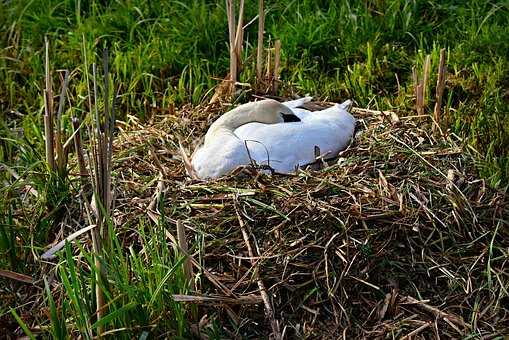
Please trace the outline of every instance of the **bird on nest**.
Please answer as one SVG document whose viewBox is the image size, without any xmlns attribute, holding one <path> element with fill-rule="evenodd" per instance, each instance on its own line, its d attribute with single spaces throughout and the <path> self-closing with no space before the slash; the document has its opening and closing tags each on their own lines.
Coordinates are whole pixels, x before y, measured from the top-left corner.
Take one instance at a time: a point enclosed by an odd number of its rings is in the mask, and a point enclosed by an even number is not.
<svg viewBox="0 0 509 340">
<path fill-rule="evenodd" d="M 186 169 L 193 177 L 201 179 L 214 179 L 228 174 L 237 168 L 252 165 L 273 172 L 284 174 L 294 173 L 299 168 L 314 163 L 319 159 L 325 160 L 335 157 L 347 147 L 353 135 L 356 120 L 348 111 L 353 103 L 349 100 L 320 111 L 311 111 L 298 107 L 310 101 L 312 97 L 305 97 L 282 103 L 272 99 L 266 99 L 241 105 L 224 114 L 211 124 L 205 136 L 203 144 L 194 151 L 191 161 L 184 157 Z"/>
</svg>

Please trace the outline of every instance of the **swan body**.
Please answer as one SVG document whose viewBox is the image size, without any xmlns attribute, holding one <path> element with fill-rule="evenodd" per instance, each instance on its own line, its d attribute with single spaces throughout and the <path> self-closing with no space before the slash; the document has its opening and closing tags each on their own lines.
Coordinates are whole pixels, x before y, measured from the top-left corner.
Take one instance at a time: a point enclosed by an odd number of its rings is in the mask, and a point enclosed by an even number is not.
<svg viewBox="0 0 509 340">
<path fill-rule="evenodd" d="M 278 173 L 293 173 L 298 167 L 313 163 L 316 159 L 316 151 L 318 147 L 323 158 L 330 158 L 334 157 L 347 146 L 353 134 L 355 120 L 347 111 L 350 101 L 321 111 L 311 112 L 297 107 L 311 100 L 310 96 L 282 103 L 270 99 L 244 104 L 224 114 L 211 125 L 205 137 L 204 144 L 196 150 L 192 157 L 191 165 L 197 177 L 203 179 L 217 178 L 227 174 L 238 167 L 255 163 L 259 165 L 267 165 Z"/>
<path fill-rule="evenodd" d="M 234 132 L 236 128 L 245 124 L 253 122 L 261 123 L 266 126 L 272 124 L 278 125 L 283 123 L 290 118 L 290 120 L 299 120 L 289 107 L 271 99 L 267 99 L 262 101 L 246 103 L 224 114 L 211 125 L 205 136 L 204 144 L 196 150 L 192 157 L 191 164 L 196 176 L 201 179 L 217 178 L 227 174 L 238 167 L 251 164 L 251 160 L 245 142 L 237 137 Z"/>
<path fill-rule="evenodd" d="M 267 165 L 276 172 L 285 174 L 292 173 L 298 168 L 315 162 L 317 158 L 317 150 L 321 159 L 328 159 L 336 157 L 340 151 L 347 147 L 353 135 L 355 124 L 355 119 L 347 110 L 351 104 L 349 100 L 345 102 L 320 111 L 311 112 L 300 108 L 292 108 L 293 112 L 299 117 L 301 121 L 281 124 L 269 125 L 257 123 L 249 123 L 241 126 L 234 131 L 238 138 L 245 141 L 252 159 L 259 165 Z"/>
</svg>

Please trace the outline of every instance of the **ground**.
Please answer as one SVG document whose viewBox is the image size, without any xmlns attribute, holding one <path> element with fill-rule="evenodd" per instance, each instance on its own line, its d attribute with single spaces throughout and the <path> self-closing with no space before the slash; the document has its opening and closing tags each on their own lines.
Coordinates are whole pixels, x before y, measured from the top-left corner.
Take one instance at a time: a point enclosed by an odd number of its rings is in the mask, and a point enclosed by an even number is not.
<svg viewBox="0 0 509 340">
<path fill-rule="evenodd" d="M 266 38 L 282 40 L 281 80 L 276 99 L 312 94 L 321 107 L 350 98 L 355 99 L 356 135 L 348 149 L 326 167 L 302 170 L 291 176 L 257 174 L 248 168 L 210 183 L 190 179 L 185 170 L 182 150 L 190 155 L 213 120 L 233 106 L 268 94 L 255 78 L 256 21 L 247 27 L 243 64 L 237 95 L 208 104 L 228 68 L 226 23 L 223 2 L 157 3 L 139 0 L 126 2 L 21 1 L 0 3 L 0 160 L 2 188 L 0 192 L 0 327 L 8 337 L 92 338 L 99 332 L 125 338 L 262 338 L 283 335 L 287 338 L 451 338 L 501 338 L 509 334 L 508 209 L 508 100 L 507 53 L 509 49 L 508 8 L 504 3 L 475 1 L 462 2 L 380 1 L 323 3 L 314 1 L 267 3 Z M 113 135 L 111 172 L 113 207 L 103 230 L 103 250 L 95 252 L 90 231 L 65 244 L 54 259 L 43 257 L 43 253 L 79 229 L 98 223 L 95 215 L 104 213 L 91 197 L 94 180 L 95 107 L 102 117 L 105 97 L 112 103 L 114 84 L 119 86 Z M 69 161 L 62 171 L 52 171 L 46 162 L 44 126 L 44 35 L 49 37 L 49 60 L 56 112 L 64 67 L 70 70 L 66 104 L 62 114 L 62 134 L 69 139 Z M 447 70 L 441 120 L 437 126 L 431 117 L 435 100 L 436 71 L 441 48 L 445 48 Z M 71 117 L 81 121 L 85 171 L 79 167 L 79 157 L 73 145 Z M 416 84 L 421 82 L 428 54 L 431 66 L 422 113 L 416 110 Z M 111 78 L 109 97 L 102 80 L 102 47 L 109 47 Z M 98 100 L 94 99 L 92 63 L 98 63 Z M 258 14 L 255 2 L 246 7 L 247 22 Z M 105 304 L 97 319 L 97 291 L 102 293 Z"/>
</svg>

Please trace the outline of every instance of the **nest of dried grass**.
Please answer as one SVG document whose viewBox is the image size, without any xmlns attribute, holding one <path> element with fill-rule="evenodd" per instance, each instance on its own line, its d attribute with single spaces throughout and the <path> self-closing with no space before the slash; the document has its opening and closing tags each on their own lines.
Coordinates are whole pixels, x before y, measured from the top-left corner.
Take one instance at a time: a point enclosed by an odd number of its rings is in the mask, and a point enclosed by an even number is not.
<svg viewBox="0 0 509 340">
<path fill-rule="evenodd" d="M 200 240 L 201 249 L 190 249 L 195 261 L 200 262 L 201 279 L 197 281 L 197 294 L 222 297 L 200 307 L 196 331 L 208 327 L 208 315 L 219 319 L 225 331 L 234 336 L 253 338 L 283 335 L 290 338 L 307 336 L 377 338 L 411 336 L 418 338 L 462 337 L 471 334 L 488 337 L 508 333 L 509 269 L 508 196 L 504 193 L 490 188 L 476 176 L 474 159 L 459 137 L 432 135 L 430 126 L 422 117 L 410 116 L 398 118 L 396 114 L 354 109 L 358 124 L 354 142 L 331 166 L 319 171 L 305 170 L 294 176 L 236 175 L 213 182 L 192 181 L 186 175 L 178 149 L 178 138 L 192 151 L 208 125 L 224 109 L 207 107 L 198 109 L 184 108 L 178 112 L 157 112 L 149 124 L 143 125 L 134 121 L 117 137 L 114 164 L 118 188 L 116 220 L 119 226 L 142 214 L 148 214 L 155 220 L 160 212 L 152 202 L 164 192 L 166 218 L 175 225 L 180 221 L 186 227 L 188 239 Z M 133 237 L 126 228 L 125 237 Z M 176 235 L 175 229 L 168 234 Z"/>
</svg>

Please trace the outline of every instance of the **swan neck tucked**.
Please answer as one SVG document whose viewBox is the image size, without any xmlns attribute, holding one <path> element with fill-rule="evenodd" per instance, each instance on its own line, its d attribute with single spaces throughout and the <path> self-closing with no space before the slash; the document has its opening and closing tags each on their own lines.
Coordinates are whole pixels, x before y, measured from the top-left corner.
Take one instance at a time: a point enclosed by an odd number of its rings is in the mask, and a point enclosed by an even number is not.
<svg viewBox="0 0 509 340">
<path fill-rule="evenodd" d="M 205 136 L 205 143 L 212 138 L 212 136 L 220 132 L 229 133 L 234 134 L 234 130 L 239 127 L 245 124 L 249 123 L 253 121 L 253 117 L 249 113 L 249 111 L 241 107 L 235 109 L 224 114 L 220 117 L 210 126 L 208 131 Z"/>
</svg>

